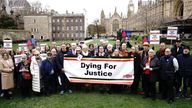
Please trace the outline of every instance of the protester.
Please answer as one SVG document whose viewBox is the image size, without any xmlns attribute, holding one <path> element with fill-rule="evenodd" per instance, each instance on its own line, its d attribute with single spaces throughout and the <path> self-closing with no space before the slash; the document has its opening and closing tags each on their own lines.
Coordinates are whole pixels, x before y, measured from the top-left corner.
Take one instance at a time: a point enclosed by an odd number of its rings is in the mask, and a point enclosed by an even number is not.
<svg viewBox="0 0 192 108">
<path fill-rule="evenodd" d="M 47 53 L 47 57 L 46 59 L 42 61 L 41 68 L 42 77 L 44 86 L 44 90 L 43 91 L 45 95 L 49 95 L 55 92 L 55 82 L 54 77 L 55 79 L 54 75 L 55 71 L 54 72 L 54 67 L 55 65 L 53 64 L 52 57 L 52 53 L 50 52 Z"/>
<path fill-rule="evenodd" d="M 118 49 L 120 50 L 121 46 L 121 41 L 120 40 L 116 40 L 116 42 L 114 46 L 113 45 L 113 50 Z"/>
<path fill-rule="evenodd" d="M 134 80 L 132 85 L 131 86 L 131 91 L 129 92 L 136 94 L 138 91 L 139 84 L 141 77 L 142 73 L 141 72 L 141 65 L 140 67 L 141 63 L 141 57 L 136 50 L 136 48 L 135 47 L 131 47 L 131 52 L 129 53 L 129 57 L 130 57 L 134 58 Z"/>
<path fill-rule="evenodd" d="M 121 46 L 120 50 L 120 54 L 124 57 L 128 57 L 128 51 L 126 43 L 123 43 Z"/>
<path fill-rule="evenodd" d="M 179 64 L 179 68 L 178 73 L 182 78 L 181 79 L 177 79 L 179 80 L 176 87 L 176 93 L 179 93 L 179 90 L 182 84 L 183 81 L 183 96 L 186 98 L 190 98 L 190 96 L 187 91 L 187 87 L 190 87 L 192 90 L 192 56 L 190 54 L 190 47 L 186 46 L 183 49 L 183 54 L 178 55 L 177 58 Z M 175 95 L 178 96 L 180 96 L 180 94 Z"/>
<path fill-rule="evenodd" d="M 144 92 L 144 96 L 145 98 L 147 97 L 151 97 L 153 101 L 154 100 L 156 99 L 156 85 L 157 77 L 159 66 L 159 62 L 158 58 L 155 57 L 155 53 L 154 50 L 150 49 L 148 53 L 149 53 L 147 57 L 142 61 L 143 75 Z"/>
<path fill-rule="evenodd" d="M 21 95 L 24 97 L 27 97 L 31 95 L 31 90 L 32 76 L 30 70 L 30 63 L 28 59 L 27 61 L 27 56 L 26 54 L 22 54 L 22 60 L 18 65 L 17 67 L 18 71 L 17 69 L 18 74 L 19 86 L 21 91 Z"/>
<path fill-rule="evenodd" d="M 164 99 L 168 99 L 168 103 L 170 103 L 174 102 L 174 83 L 175 73 L 178 69 L 179 67 L 177 59 L 173 56 L 171 55 L 171 51 L 168 47 L 165 51 L 165 56 L 161 57 L 160 60 L 160 73 L 162 80 L 163 85 L 162 89 L 163 87 L 162 92 L 162 98 Z"/>
<path fill-rule="evenodd" d="M 38 94 L 39 95 L 42 93 L 43 89 L 42 72 L 41 74 L 40 67 L 42 63 L 42 59 L 40 57 L 40 52 L 36 50 L 35 50 L 33 54 L 33 56 L 31 60 L 30 69 L 32 76 L 32 90 Z"/>
<path fill-rule="evenodd" d="M 64 56 L 66 56 L 71 55 L 74 51 L 75 53 L 76 44 L 74 43 L 71 45 L 73 46 L 73 50 L 71 49 L 72 50 L 67 51 L 67 46 L 64 44 L 61 45 L 61 51 L 57 54 L 56 59 L 57 66 L 58 70 L 58 75 L 59 75 L 58 79 L 59 79 L 58 81 L 60 82 L 61 88 L 60 94 L 63 95 L 65 91 L 66 93 L 68 90 L 71 94 L 72 93 L 71 86 L 69 80 L 68 80 L 66 75 L 65 74 L 63 64 Z M 70 51 L 70 53 L 68 52 Z"/>
<path fill-rule="evenodd" d="M 94 57 L 95 55 L 95 48 L 94 44 L 89 44 L 89 49 L 90 57 Z"/>
<path fill-rule="evenodd" d="M 13 70 L 14 72 L 14 64 L 12 60 L 7 52 L 3 52 L 2 55 L 2 59 L 0 61 L 0 66 L 1 76 L 1 80 L 2 90 L 4 94 L 4 97 L 7 99 L 11 99 L 12 95 L 11 89 L 15 88 L 14 87 Z"/>
</svg>

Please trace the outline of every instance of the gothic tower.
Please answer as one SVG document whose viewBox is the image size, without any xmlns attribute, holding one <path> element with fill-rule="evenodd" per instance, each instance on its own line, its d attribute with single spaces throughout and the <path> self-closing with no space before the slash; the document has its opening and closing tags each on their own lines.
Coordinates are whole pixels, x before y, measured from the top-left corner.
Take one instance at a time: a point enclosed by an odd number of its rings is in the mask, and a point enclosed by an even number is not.
<svg viewBox="0 0 192 108">
<path fill-rule="evenodd" d="M 105 17 L 104 10 L 102 10 L 101 13 L 100 18 L 101 16 L 100 21 L 101 19 L 100 23 L 101 21 L 101 25 L 105 25 Z"/>
<path fill-rule="evenodd" d="M 133 2 L 133 0 L 130 0 L 128 6 L 128 10 L 127 17 L 132 16 L 130 15 L 134 14 L 135 8 Z"/>
</svg>

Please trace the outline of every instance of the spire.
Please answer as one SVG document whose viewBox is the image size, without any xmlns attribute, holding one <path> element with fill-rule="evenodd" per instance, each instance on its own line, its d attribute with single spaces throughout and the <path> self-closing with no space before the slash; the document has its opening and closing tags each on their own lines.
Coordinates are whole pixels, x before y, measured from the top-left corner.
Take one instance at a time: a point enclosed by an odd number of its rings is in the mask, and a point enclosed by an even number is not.
<svg viewBox="0 0 192 108">
<path fill-rule="evenodd" d="M 105 18 L 104 10 L 102 8 L 101 14 L 101 18 Z"/>
<path fill-rule="evenodd" d="M 117 7 L 115 7 L 115 11 L 114 14 L 118 13 L 117 12 Z"/>
</svg>

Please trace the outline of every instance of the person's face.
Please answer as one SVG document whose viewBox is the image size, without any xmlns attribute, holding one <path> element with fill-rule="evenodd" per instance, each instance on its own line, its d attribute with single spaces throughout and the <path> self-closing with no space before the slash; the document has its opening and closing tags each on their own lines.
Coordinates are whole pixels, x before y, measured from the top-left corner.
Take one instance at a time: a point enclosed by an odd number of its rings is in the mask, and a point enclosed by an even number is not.
<svg viewBox="0 0 192 108">
<path fill-rule="evenodd" d="M 170 49 L 166 49 L 165 51 L 165 55 L 170 55 L 171 53 Z"/>
<path fill-rule="evenodd" d="M 83 51 L 86 52 L 88 51 L 88 48 L 82 48 Z"/>
<path fill-rule="evenodd" d="M 116 43 L 116 45 L 120 45 L 120 40 L 117 40 Z"/>
<path fill-rule="evenodd" d="M 146 51 L 150 48 L 148 46 L 143 46 L 144 51 Z"/>
<path fill-rule="evenodd" d="M 65 51 L 66 49 L 66 45 L 63 44 L 61 47 L 62 51 Z"/>
<path fill-rule="evenodd" d="M 117 50 L 115 50 L 114 53 L 114 55 L 119 55 L 119 51 Z"/>
<path fill-rule="evenodd" d="M 122 50 L 125 50 L 126 48 L 126 44 L 122 44 Z"/>
<path fill-rule="evenodd" d="M 76 49 L 76 45 L 72 45 L 72 49 L 75 50 Z"/>
<path fill-rule="evenodd" d="M 190 53 L 189 49 L 184 49 L 183 52 L 185 54 L 189 54 Z"/>
<path fill-rule="evenodd" d="M 154 52 L 152 51 L 149 52 L 149 57 L 154 57 Z"/>
<path fill-rule="evenodd" d="M 181 46 L 181 42 L 176 42 L 176 46 L 179 47 Z"/>
<path fill-rule="evenodd" d="M 50 53 L 47 57 L 48 60 L 51 60 L 52 56 Z"/>
<path fill-rule="evenodd" d="M 99 51 L 100 53 L 104 52 L 104 48 L 103 47 L 99 47 Z"/>
<path fill-rule="evenodd" d="M 35 58 L 40 58 L 40 55 L 38 54 L 34 54 Z"/>
<path fill-rule="evenodd" d="M 89 49 L 92 50 L 94 50 L 94 46 L 92 44 Z"/>
<path fill-rule="evenodd" d="M 7 54 L 3 54 L 3 59 L 6 60 L 8 59 L 8 55 Z"/>
<path fill-rule="evenodd" d="M 79 54 L 81 53 L 81 50 L 77 49 L 79 50 L 76 50 L 76 53 Z"/>
<path fill-rule="evenodd" d="M 165 49 L 166 48 L 165 43 L 161 43 L 160 45 L 160 49 Z"/>
<path fill-rule="evenodd" d="M 132 53 L 135 53 L 136 51 L 135 47 L 132 47 L 131 50 Z"/>
</svg>

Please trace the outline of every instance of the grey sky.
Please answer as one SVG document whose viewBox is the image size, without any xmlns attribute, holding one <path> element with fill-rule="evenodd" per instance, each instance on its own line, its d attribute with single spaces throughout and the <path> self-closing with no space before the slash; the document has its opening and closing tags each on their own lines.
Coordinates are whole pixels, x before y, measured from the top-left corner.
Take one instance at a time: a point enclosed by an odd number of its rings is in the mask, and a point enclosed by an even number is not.
<svg viewBox="0 0 192 108">
<path fill-rule="evenodd" d="M 111 11 L 111 13 L 112 15 L 116 7 L 119 14 L 120 14 L 122 11 L 124 16 L 128 15 L 127 14 L 127 12 L 129 0 L 39 0 L 42 4 L 44 8 L 45 6 L 51 9 L 53 9 L 59 12 L 60 13 L 65 13 L 67 9 L 69 11 L 67 12 L 81 13 L 85 13 L 85 9 L 86 11 L 86 15 L 89 24 L 93 22 L 94 20 L 99 19 L 102 8 L 103 9 L 107 17 Z M 38 0 L 29 0 L 27 1 L 32 2 L 36 1 Z M 133 0 L 135 4 L 136 2 L 137 4 L 137 0 Z"/>
</svg>

